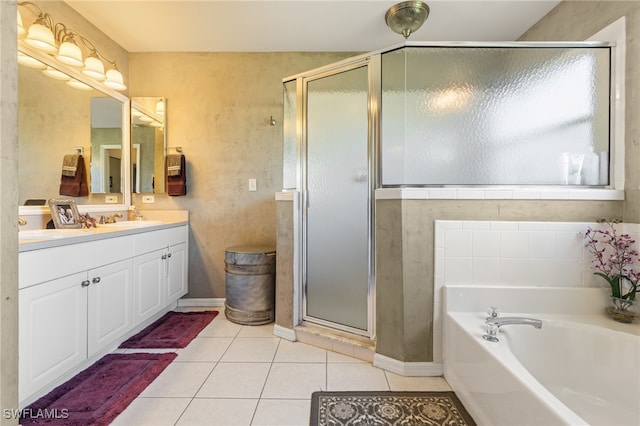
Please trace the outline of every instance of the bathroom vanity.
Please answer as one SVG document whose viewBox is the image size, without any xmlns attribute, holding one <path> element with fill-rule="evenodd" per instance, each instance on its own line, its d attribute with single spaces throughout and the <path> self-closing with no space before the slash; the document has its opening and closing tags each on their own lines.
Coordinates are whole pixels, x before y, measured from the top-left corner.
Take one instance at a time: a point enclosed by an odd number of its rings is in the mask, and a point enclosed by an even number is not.
<svg viewBox="0 0 640 426">
<path fill-rule="evenodd" d="M 19 267 L 19 397 L 21 408 L 79 372 L 177 305 L 177 300 L 187 292 L 188 248 L 188 222 L 185 216 L 184 220 L 124 222 L 88 230 L 42 230 L 33 232 L 25 231 L 20 240 Z"/>
</svg>

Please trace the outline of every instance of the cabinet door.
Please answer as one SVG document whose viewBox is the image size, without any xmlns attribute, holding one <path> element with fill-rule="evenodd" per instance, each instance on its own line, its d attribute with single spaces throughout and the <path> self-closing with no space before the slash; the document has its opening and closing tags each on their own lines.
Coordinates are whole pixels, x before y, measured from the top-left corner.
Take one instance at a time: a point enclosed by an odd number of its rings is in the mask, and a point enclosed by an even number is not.
<svg viewBox="0 0 640 426">
<path fill-rule="evenodd" d="M 88 355 L 90 356 L 116 340 L 130 330 L 133 326 L 132 304 L 133 294 L 133 263 L 131 259 L 122 261 L 88 271 L 88 278 L 91 283 L 88 289 Z"/>
<path fill-rule="evenodd" d="M 174 301 L 187 293 L 188 275 L 188 262 L 187 247 L 185 243 L 181 243 L 169 247 L 168 260 L 167 291 L 167 301 Z"/>
<path fill-rule="evenodd" d="M 87 358 L 87 289 L 86 285 L 87 274 L 82 272 L 20 290 L 19 295 L 19 399 L 22 401 Z"/>
<path fill-rule="evenodd" d="M 134 324 L 137 325 L 165 307 L 166 302 L 164 287 L 165 289 L 166 263 L 164 259 L 167 253 L 166 249 L 154 251 L 134 258 L 134 296 L 133 300 L 134 312 Z"/>
</svg>

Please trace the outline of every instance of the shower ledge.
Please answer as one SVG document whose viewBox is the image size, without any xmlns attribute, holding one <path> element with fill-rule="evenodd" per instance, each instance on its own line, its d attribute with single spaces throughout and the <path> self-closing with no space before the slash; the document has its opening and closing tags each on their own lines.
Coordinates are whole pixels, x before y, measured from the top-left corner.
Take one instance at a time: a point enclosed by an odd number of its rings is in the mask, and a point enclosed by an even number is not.
<svg viewBox="0 0 640 426">
<path fill-rule="evenodd" d="M 302 343 L 328 350 L 352 357 L 369 363 L 373 363 L 373 358 L 375 354 L 375 343 L 368 338 L 347 333 L 314 324 L 306 323 L 295 327 L 296 340 Z"/>
</svg>

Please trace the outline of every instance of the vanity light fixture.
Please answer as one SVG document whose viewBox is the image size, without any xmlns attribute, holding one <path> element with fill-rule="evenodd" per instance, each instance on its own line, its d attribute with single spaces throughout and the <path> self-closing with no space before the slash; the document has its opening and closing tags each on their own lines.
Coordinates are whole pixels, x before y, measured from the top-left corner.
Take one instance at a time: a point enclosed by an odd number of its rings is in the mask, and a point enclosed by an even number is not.
<svg viewBox="0 0 640 426">
<path fill-rule="evenodd" d="M 76 89 L 90 91 L 94 89 L 90 86 L 82 82 L 72 78 L 73 79 L 68 80 L 66 84 Z"/>
<path fill-rule="evenodd" d="M 427 4 L 421 1 L 404 1 L 389 8 L 385 15 L 385 22 L 395 33 L 402 34 L 406 40 L 410 35 L 419 29 L 426 20 L 429 15 L 430 10 Z"/>
<path fill-rule="evenodd" d="M 70 76 L 60 71 L 49 66 L 47 66 L 43 73 L 49 77 L 58 80 L 66 81 L 70 80 Z"/>
<path fill-rule="evenodd" d="M 77 32 L 69 28 L 61 22 L 55 23 L 51 15 L 45 12 L 31 1 L 18 2 L 18 6 L 29 9 L 37 14 L 35 22 L 25 31 L 19 10 L 17 14 L 18 37 L 23 36 L 26 31 L 25 43 L 38 50 L 52 56 L 59 62 L 76 67 L 83 67 L 81 72 L 89 77 L 101 82 L 108 87 L 119 91 L 126 90 L 123 77 L 117 67 L 116 62 L 108 59 L 86 38 Z M 88 56 L 83 60 L 81 45 L 88 51 Z M 112 67 L 105 72 L 105 64 Z M 51 72 L 44 72 L 50 76 Z"/>
<path fill-rule="evenodd" d="M 19 51 L 18 52 L 17 60 L 19 64 L 27 66 L 33 68 L 43 70 L 47 68 L 46 64 Z"/>
<path fill-rule="evenodd" d="M 155 108 L 155 112 L 160 115 L 164 115 L 165 111 L 165 107 L 164 102 L 163 100 L 160 100 L 156 102 Z"/>
<path fill-rule="evenodd" d="M 24 28 L 22 18 L 19 11 L 17 11 L 17 34 L 19 37 L 25 34 L 26 32 Z"/>
</svg>

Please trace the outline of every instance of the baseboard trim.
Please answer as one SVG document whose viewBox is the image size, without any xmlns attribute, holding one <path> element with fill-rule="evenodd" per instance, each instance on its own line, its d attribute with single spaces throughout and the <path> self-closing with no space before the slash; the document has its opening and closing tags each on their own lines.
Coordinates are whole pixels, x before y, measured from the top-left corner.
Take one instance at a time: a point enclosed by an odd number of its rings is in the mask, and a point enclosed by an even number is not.
<svg viewBox="0 0 640 426">
<path fill-rule="evenodd" d="M 297 338 L 295 330 L 291 329 L 275 324 L 273 328 L 273 334 L 276 336 L 292 342 L 296 342 Z"/>
<path fill-rule="evenodd" d="M 178 300 L 178 307 L 224 307 L 225 299 L 223 298 L 182 298 Z"/>
<path fill-rule="evenodd" d="M 441 363 L 425 362 L 404 362 L 379 354 L 374 354 L 373 366 L 404 376 L 443 376 L 443 366 Z"/>
</svg>

